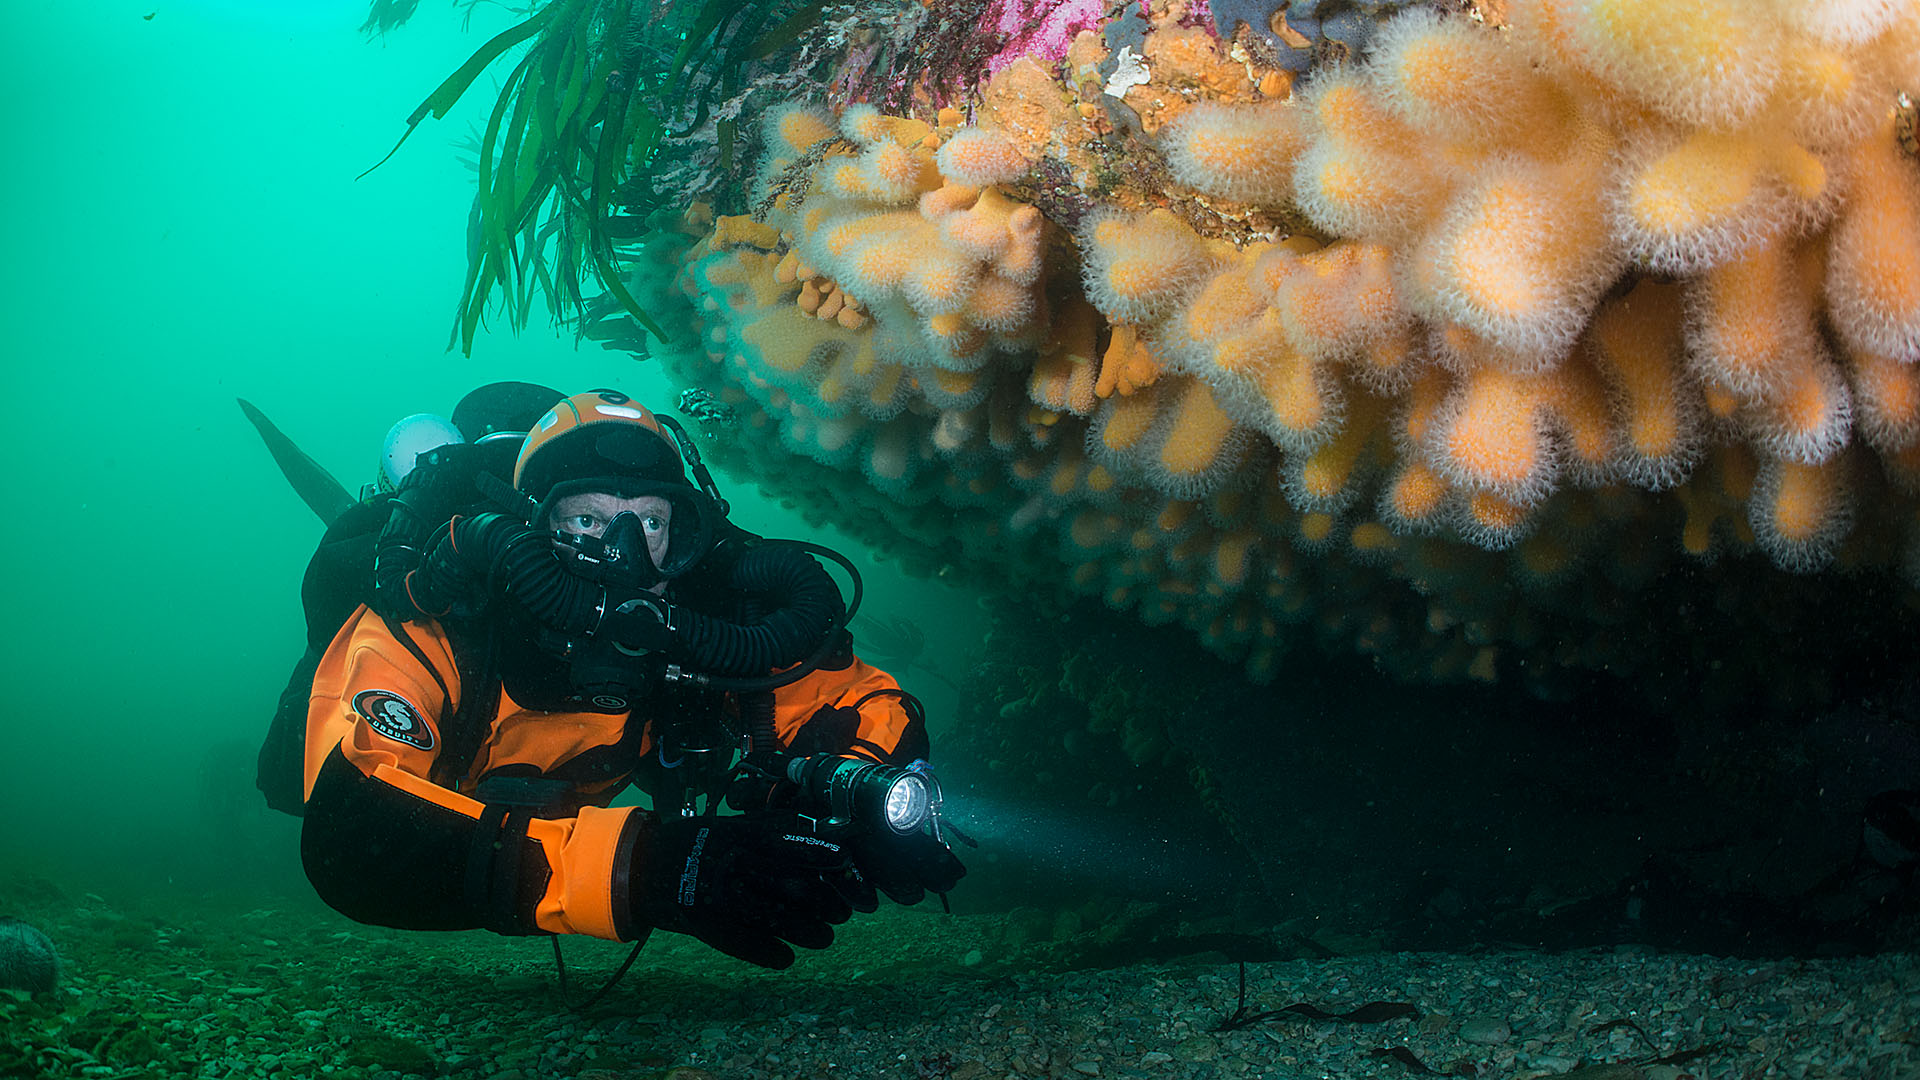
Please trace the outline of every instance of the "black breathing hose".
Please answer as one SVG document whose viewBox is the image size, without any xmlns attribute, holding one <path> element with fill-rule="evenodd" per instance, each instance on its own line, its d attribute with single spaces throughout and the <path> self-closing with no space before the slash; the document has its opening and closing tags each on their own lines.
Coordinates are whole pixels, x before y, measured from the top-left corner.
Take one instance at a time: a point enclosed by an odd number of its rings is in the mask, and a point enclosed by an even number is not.
<svg viewBox="0 0 1920 1080">
<path fill-rule="evenodd" d="M 840 616 L 818 642 L 812 653 L 796 666 L 773 674 L 754 677 L 716 677 L 706 680 L 709 685 L 719 689 L 740 692 L 770 691 L 791 684 L 819 667 L 832 653 L 837 646 L 836 640 L 858 611 L 863 599 L 863 581 L 856 567 L 845 556 L 831 548 L 805 541 L 781 541 L 799 552 L 821 556 L 836 562 L 848 573 L 852 587 L 853 598 L 845 607 Z"/>
<path fill-rule="evenodd" d="M 766 614 L 755 623 L 744 625 L 698 615 L 683 618 L 679 608 L 675 613 L 678 635 L 691 656 L 700 658 L 699 669 L 711 675 L 740 677 L 761 674 L 805 660 L 820 641 L 831 636 L 841 623 L 842 598 L 832 579 L 799 548 L 782 542 L 761 542 L 743 552 L 728 571 L 726 586 L 758 596 Z"/>
<path fill-rule="evenodd" d="M 669 608 L 669 625 L 682 662 L 716 688 L 738 690 L 772 689 L 800 678 L 823 662 L 860 601 L 862 586 L 857 572 L 843 555 L 801 540 L 757 543 L 741 555 L 730 568 L 726 585 L 765 596 L 769 612 L 761 621 L 744 625 L 676 606 Z M 491 513 L 452 519 L 411 578 L 401 569 L 401 591 L 420 615 L 442 616 L 427 586 L 444 571 L 490 583 L 492 595 L 508 595 L 535 620 L 563 634 L 591 634 L 598 630 L 607 610 L 621 599 L 600 585 L 567 571 L 548 536 L 511 517 Z M 853 574 L 854 602 L 843 609 L 838 587 L 809 554 L 826 554 Z M 771 676 L 763 673 L 796 664 L 800 666 Z M 440 559 L 455 563 L 450 568 L 432 565 Z"/>
</svg>

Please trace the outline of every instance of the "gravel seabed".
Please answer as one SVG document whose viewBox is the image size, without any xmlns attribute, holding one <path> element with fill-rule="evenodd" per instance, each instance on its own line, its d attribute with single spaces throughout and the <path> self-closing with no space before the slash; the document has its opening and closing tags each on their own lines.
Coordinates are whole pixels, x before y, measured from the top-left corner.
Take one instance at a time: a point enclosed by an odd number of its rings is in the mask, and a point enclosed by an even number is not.
<svg viewBox="0 0 1920 1080">
<path fill-rule="evenodd" d="M 1719 959 L 1629 947 L 1555 954 L 1503 951 L 1470 954 L 1384 953 L 1246 964 L 1246 1014 L 1304 1002 L 1337 1013 L 1374 1001 L 1410 1003 L 1419 1014 L 1376 1023 L 1347 1023 L 1287 1016 L 1220 1031 L 1239 1003 L 1239 964 L 1217 951 L 1148 964 L 1074 969 L 1076 954 L 1116 955 L 1098 925 L 1067 924 L 1059 934 L 1034 933 L 1017 914 L 943 915 L 930 905 L 887 909 L 844 928 L 834 949 L 805 955 L 786 973 L 755 970 L 672 934 L 650 943 L 624 981 L 584 1016 L 560 1002 L 549 942 L 472 933 L 403 933 L 358 926 L 298 903 L 225 913 L 210 907 L 139 915 L 92 896 L 35 920 L 59 942 L 69 970 L 60 990 L 36 998 L 0 991 L 0 1075 L 11 1077 L 490 1077 L 503 1079 L 890 1077 L 1398 1078 L 1437 1074 L 1524 1078 L 1569 1074 L 1580 1080 L 1784 1077 L 1906 1078 L 1920 1076 L 1920 961 L 1910 954 L 1824 959 Z M 570 939 L 565 944 L 575 998 L 598 986 L 626 955 L 625 945 Z"/>
</svg>

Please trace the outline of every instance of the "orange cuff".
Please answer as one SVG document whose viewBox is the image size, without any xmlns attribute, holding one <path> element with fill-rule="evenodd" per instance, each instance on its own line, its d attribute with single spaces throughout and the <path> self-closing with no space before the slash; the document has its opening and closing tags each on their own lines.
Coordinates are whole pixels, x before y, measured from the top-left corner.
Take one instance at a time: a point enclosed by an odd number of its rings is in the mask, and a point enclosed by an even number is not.
<svg viewBox="0 0 1920 1080">
<path fill-rule="evenodd" d="M 575 819 L 536 819 L 529 824 L 529 836 L 539 842 L 552 870 L 549 885 L 536 910 L 536 925 L 549 932 L 585 934 L 610 940 L 627 940 L 631 937 L 625 886 L 630 852 L 623 845 L 635 807 L 598 808 L 584 806 Z"/>
</svg>

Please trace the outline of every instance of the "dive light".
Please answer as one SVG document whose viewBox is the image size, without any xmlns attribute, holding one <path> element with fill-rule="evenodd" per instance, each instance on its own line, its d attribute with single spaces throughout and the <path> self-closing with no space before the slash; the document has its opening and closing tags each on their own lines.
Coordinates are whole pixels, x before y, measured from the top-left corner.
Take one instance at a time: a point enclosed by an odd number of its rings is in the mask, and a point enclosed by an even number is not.
<svg viewBox="0 0 1920 1080">
<path fill-rule="evenodd" d="M 943 800 L 938 780 L 923 759 L 902 768 L 831 754 L 791 758 L 785 765 L 785 776 L 803 791 L 804 801 L 825 811 L 831 824 L 883 825 L 897 835 L 908 835 L 930 826 L 937 840 L 940 835 L 940 809 Z"/>
</svg>

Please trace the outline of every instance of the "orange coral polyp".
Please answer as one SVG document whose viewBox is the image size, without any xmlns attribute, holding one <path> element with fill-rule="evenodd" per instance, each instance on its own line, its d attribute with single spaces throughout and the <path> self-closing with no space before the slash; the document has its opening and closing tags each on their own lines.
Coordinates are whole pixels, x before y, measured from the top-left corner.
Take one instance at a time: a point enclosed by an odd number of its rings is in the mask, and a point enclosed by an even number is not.
<svg viewBox="0 0 1920 1080">
<path fill-rule="evenodd" d="M 1842 339 L 1855 350 L 1880 352 L 1908 363 L 1920 361 L 1920 181 L 1911 162 L 1904 160 L 1884 125 L 1868 138 L 1853 156 L 1849 203 L 1833 227 L 1825 291 L 1831 318 Z"/>
<path fill-rule="evenodd" d="M 906 238 L 882 237 L 863 244 L 851 254 L 847 262 L 846 283 L 871 303 L 898 290 L 916 266 L 916 249 Z"/>
<path fill-rule="evenodd" d="M 1811 319 L 1799 328 L 1787 320 L 1806 316 L 1796 308 L 1794 287 L 1785 255 L 1777 245 L 1771 245 L 1707 271 L 1699 282 L 1693 330 L 1689 336 L 1690 356 L 1698 373 L 1714 385 L 1748 399 L 1765 400 L 1773 397 L 1789 372 L 1780 357 L 1787 349 L 1811 345 Z"/>
<path fill-rule="evenodd" d="M 1411 44 L 1399 57 L 1387 74 L 1413 97 L 1427 104 L 1444 108 L 1482 105 L 1469 87 L 1463 88 L 1461 76 L 1471 73 L 1476 59 L 1462 41 L 1434 36 Z"/>
<path fill-rule="evenodd" d="M 1238 589 L 1246 583 L 1259 537 L 1254 531 L 1243 529 L 1232 532 L 1221 538 L 1214 550 L 1212 568 L 1214 580 L 1232 589 Z"/>
<path fill-rule="evenodd" d="M 1151 394 L 1136 394 L 1109 398 L 1100 411 L 1102 422 L 1097 429 L 1098 445 L 1109 452 L 1123 452 L 1131 449 L 1143 439 L 1151 428 L 1158 412 L 1158 400 Z"/>
<path fill-rule="evenodd" d="M 806 151 L 816 144 L 837 134 L 830 117 L 805 106 L 787 106 L 768 113 L 769 128 L 791 153 L 800 153 Z"/>
<path fill-rule="evenodd" d="M 1269 205 L 1284 202 L 1292 186 L 1292 163 L 1307 144 L 1303 111 L 1287 102 L 1234 105 L 1203 102 L 1188 110 L 1164 133 L 1170 167 L 1176 180 L 1206 195 L 1243 202 Z"/>
<path fill-rule="evenodd" d="M 1634 452 L 1644 458 L 1669 458 L 1686 453 L 1687 432 L 1677 411 L 1654 397 L 1633 403 L 1624 426 L 1627 440 Z"/>
<path fill-rule="evenodd" d="M 1337 521 L 1333 514 L 1316 511 L 1302 515 L 1298 524 L 1298 536 L 1303 543 L 1311 547 L 1320 547 L 1332 541 Z"/>
<path fill-rule="evenodd" d="M 849 217 L 830 222 L 823 221 L 815 227 L 819 231 L 822 250 L 835 257 L 848 255 L 854 248 L 876 235 L 908 227 L 914 222 L 909 219 L 918 215 L 888 213 Z"/>
<path fill-rule="evenodd" d="M 1315 84 L 1315 91 L 1309 98 L 1308 107 L 1320 130 L 1340 139 L 1381 147 L 1410 145 L 1409 133 L 1387 111 L 1368 79 L 1351 68 L 1336 67 L 1321 73 Z"/>
<path fill-rule="evenodd" d="M 1262 370 L 1254 373 L 1270 422 L 1269 435 L 1286 448 L 1305 450 L 1321 443 L 1338 419 L 1337 411 L 1319 372 L 1311 361 L 1295 353 L 1283 353 Z"/>
<path fill-rule="evenodd" d="M 1324 444 L 1307 455 L 1296 467 L 1287 490 L 1304 509 L 1332 509 L 1345 504 L 1356 492 L 1355 481 L 1362 459 L 1383 419 L 1384 406 L 1370 395 L 1362 394 L 1353 398 L 1346 424 Z"/>
<path fill-rule="evenodd" d="M 1498 317 L 1515 318 L 1536 310 L 1546 297 L 1546 291 L 1528 255 L 1541 230 L 1536 195 L 1519 175 L 1508 175 L 1487 186 L 1480 194 L 1473 225 L 1455 241 L 1447 275 L 1472 304 Z"/>
<path fill-rule="evenodd" d="M 1216 468 L 1235 425 L 1217 403 L 1210 387 L 1200 380 L 1189 380 L 1175 407 L 1168 432 L 1159 453 L 1159 464 L 1174 480 L 1185 480 L 1198 477 Z"/>
<path fill-rule="evenodd" d="M 1597 375 L 1587 363 L 1581 362 L 1563 365 L 1550 381 L 1549 404 L 1564 435 L 1570 464 L 1584 471 L 1586 479 L 1595 480 L 1604 476 L 1614 461 L 1616 441 L 1605 390 Z"/>
<path fill-rule="evenodd" d="M 1189 304 L 1177 315 L 1179 331 L 1196 344 L 1212 343 L 1243 327 L 1267 306 L 1268 298 L 1255 290 L 1244 270 L 1237 268 L 1218 275 L 1208 282 Z"/>
<path fill-rule="evenodd" d="M 1482 368 L 1470 374 L 1457 400 L 1449 406 L 1449 416 L 1441 422 L 1436 450 L 1455 480 L 1465 486 L 1496 491 L 1517 502 L 1534 501 L 1551 487 L 1552 457 L 1539 416 L 1544 396 L 1537 381 L 1493 368 Z"/>
<path fill-rule="evenodd" d="M 1137 256 L 1122 256 L 1109 262 L 1105 280 L 1111 298 L 1107 306 L 1118 311 L 1140 311 L 1157 307 L 1164 293 L 1167 263 L 1148 254 Z"/>
<path fill-rule="evenodd" d="M 1855 351 L 1852 356 L 1858 423 L 1864 438 L 1881 451 L 1896 452 L 1912 446 L 1920 432 L 1920 366 L 1900 363 L 1880 353 Z"/>
<path fill-rule="evenodd" d="M 1763 408 L 1762 445 L 1778 456 L 1799 462 L 1817 465 L 1845 447 L 1852 420 L 1852 400 L 1844 381 L 1823 355 L 1800 354 L 1776 399 Z"/>
<path fill-rule="evenodd" d="M 939 171 L 950 179 L 972 186 L 980 187 L 1013 182 L 1028 170 L 1029 162 L 1002 133 L 970 127 L 958 130 L 941 145 L 938 158 Z"/>
<path fill-rule="evenodd" d="M 1350 245 L 1337 245 L 1302 260 L 1311 272 L 1293 275 L 1278 289 L 1274 302 L 1287 343 L 1300 354 L 1316 360 L 1334 357 L 1347 349 L 1361 320 L 1353 301 Z"/>
<path fill-rule="evenodd" d="M 1745 122 L 1768 101 L 1776 79 L 1778 42 L 1791 36 L 1766 25 L 1763 6 L 1743 0 L 1693 0 L 1681 5 L 1657 0 L 1590 0 L 1565 11 L 1576 46 L 1611 78 L 1610 82 L 1677 119 L 1688 124 L 1730 126 Z"/>
<path fill-rule="evenodd" d="M 1591 337 L 1598 367 L 1621 395 L 1622 427 L 1629 454 L 1628 479 L 1643 486 L 1664 490 L 1685 479 L 1695 434 L 1677 372 L 1677 359 L 1681 352 L 1681 306 L 1678 286 L 1644 280 L 1625 296 L 1602 306 L 1593 324 Z"/>
<path fill-rule="evenodd" d="M 1278 312 L 1267 306 L 1250 325 L 1224 338 L 1203 358 L 1211 368 L 1225 374 L 1254 374 L 1282 361 L 1288 351 Z"/>
<path fill-rule="evenodd" d="M 1013 334 L 1025 329 L 1035 311 L 1035 299 L 1032 291 L 999 275 L 991 274 L 979 279 L 967 302 L 971 317 L 983 327 L 1000 333 Z"/>
<path fill-rule="evenodd" d="M 1428 243 L 1419 287 L 1442 313 L 1527 367 L 1537 368 L 1555 365 L 1571 345 L 1616 270 L 1616 256 L 1607 235 L 1597 186 L 1583 157 L 1551 168 L 1518 161 L 1491 166 L 1477 185 L 1459 199 Z"/>
<path fill-rule="evenodd" d="M 1313 162 L 1314 168 L 1309 174 L 1311 184 L 1326 203 L 1355 218 L 1374 215 L 1387 215 L 1397 191 L 1382 182 L 1383 176 L 1378 163 L 1359 148 L 1349 148 L 1345 152 L 1335 151 Z"/>
<path fill-rule="evenodd" d="M 1350 544 L 1356 552 L 1374 555 L 1389 553 L 1398 548 L 1398 540 L 1387 526 L 1379 522 L 1368 521 L 1357 524 L 1351 531 L 1348 538 Z"/>
<path fill-rule="evenodd" d="M 1816 470 L 1808 466 L 1796 464 L 1783 465 L 1781 478 L 1768 511 L 1769 520 L 1774 532 L 1789 542 L 1805 543 L 1819 537 L 1830 509 L 1828 496 Z"/>
<path fill-rule="evenodd" d="M 915 309 L 926 315 L 945 314 L 959 311 L 966 306 L 977 282 L 977 265 L 942 248 L 937 247 L 930 252 L 918 252 L 918 260 L 906 277 L 906 294 Z"/>
<path fill-rule="evenodd" d="M 1761 158 L 1758 144 L 1750 138 L 1701 132 L 1650 163 L 1629 183 L 1625 204 L 1635 222 L 1656 235 L 1677 236 L 1705 229 L 1723 221 L 1750 197 L 1757 182 Z"/>
<path fill-rule="evenodd" d="M 1011 222 L 1019 205 L 995 188 L 989 188 L 981 191 L 971 206 L 947 214 L 939 219 L 945 240 L 967 255 L 984 261 L 999 257 L 1006 251 L 1012 239 Z"/>
<path fill-rule="evenodd" d="M 1467 20 L 1444 17 L 1437 12 L 1415 9 L 1397 16 L 1384 26 L 1370 45 L 1372 70 L 1386 105 L 1401 119 L 1428 135 L 1466 142 L 1501 142 L 1523 137 L 1535 144 L 1554 141 L 1566 125 L 1558 120 L 1567 107 L 1549 81 L 1539 76 L 1507 35 Z"/>
<path fill-rule="evenodd" d="M 1774 460 L 1764 462 L 1753 486 L 1748 517 L 1756 542 L 1782 567 L 1803 572 L 1823 568 L 1831 562 L 1840 539 L 1845 535 L 1851 522 L 1851 496 L 1846 455 L 1837 455 L 1819 464 Z"/>
<path fill-rule="evenodd" d="M 1516 529 L 1524 522 L 1527 511 L 1523 505 L 1506 500 L 1491 492 L 1477 492 L 1468 497 L 1465 507 L 1473 522 L 1483 527 L 1505 531 Z"/>
<path fill-rule="evenodd" d="M 924 151 L 913 150 L 890 141 L 879 144 L 863 155 L 863 163 L 877 182 L 869 186 L 898 200 L 916 199 L 922 193 L 939 187 L 939 175 L 933 164 L 932 156 Z"/>
<path fill-rule="evenodd" d="M 1424 463 L 1416 460 L 1407 462 L 1390 483 L 1383 496 L 1382 510 L 1389 519 L 1404 526 L 1417 526 L 1433 522 L 1444 505 L 1450 486 L 1440 474 Z"/>
</svg>

